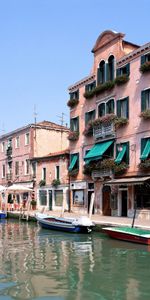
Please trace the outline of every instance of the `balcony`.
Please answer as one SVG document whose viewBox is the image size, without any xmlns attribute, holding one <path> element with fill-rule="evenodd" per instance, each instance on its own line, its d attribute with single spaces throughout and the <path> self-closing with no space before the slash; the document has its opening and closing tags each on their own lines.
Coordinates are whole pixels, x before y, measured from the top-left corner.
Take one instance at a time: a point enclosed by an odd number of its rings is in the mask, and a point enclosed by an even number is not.
<svg viewBox="0 0 150 300">
<path fill-rule="evenodd" d="M 92 177 L 93 179 L 107 177 L 112 177 L 113 173 L 112 174 L 112 170 L 108 169 L 103 169 L 101 170 L 96 170 L 92 171 Z"/>
<path fill-rule="evenodd" d="M 12 172 L 8 173 L 6 175 L 6 180 L 8 181 L 12 181 Z"/>
<path fill-rule="evenodd" d="M 111 121 L 107 123 L 102 123 L 94 126 L 93 131 L 93 135 L 96 140 L 100 138 L 116 137 L 115 136 L 115 128 L 114 123 L 115 122 Z"/>
</svg>

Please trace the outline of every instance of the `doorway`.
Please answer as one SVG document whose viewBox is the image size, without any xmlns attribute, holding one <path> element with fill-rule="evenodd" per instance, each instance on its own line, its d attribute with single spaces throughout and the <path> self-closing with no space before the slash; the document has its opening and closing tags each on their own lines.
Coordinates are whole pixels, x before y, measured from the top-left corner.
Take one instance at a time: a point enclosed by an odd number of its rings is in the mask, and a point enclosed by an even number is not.
<svg viewBox="0 0 150 300">
<path fill-rule="evenodd" d="M 122 190 L 121 193 L 121 216 L 123 217 L 127 217 L 127 190 Z"/>
<path fill-rule="evenodd" d="M 111 209 L 110 205 L 111 197 L 111 190 L 110 186 L 104 186 L 102 190 L 102 195 L 103 203 L 102 207 L 103 215 L 106 216 L 111 216 Z"/>
</svg>

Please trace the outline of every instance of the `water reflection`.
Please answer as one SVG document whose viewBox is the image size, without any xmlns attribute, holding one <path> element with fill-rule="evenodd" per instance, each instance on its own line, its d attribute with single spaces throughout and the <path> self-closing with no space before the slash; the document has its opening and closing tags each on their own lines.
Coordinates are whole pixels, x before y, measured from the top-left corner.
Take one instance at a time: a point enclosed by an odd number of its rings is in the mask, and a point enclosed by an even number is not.
<svg viewBox="0 0 150 300">
<path fill-rule="evenodd" d="M 88 300 L 111 299 L 125 300 L 135 299 L 139 300 L 148 299 L 150 291 L 149 284 L 149 280 L 150 272 L 148 266 L 150 262 L 150 255 L 147 246 L 133 244 L 109 239 L 105 234 L 97 233 L 93 233 L 89 235 L 64 233 L 40 229 L 34 224 L 25 222 L 21 223 L 14 221 L 7 221 L 3 224 L 0 224 L 0 248 L 1 252 L 0 261 L 0 299 L 30 299 L 79 300 L 84 299 Z"/>
</svg>

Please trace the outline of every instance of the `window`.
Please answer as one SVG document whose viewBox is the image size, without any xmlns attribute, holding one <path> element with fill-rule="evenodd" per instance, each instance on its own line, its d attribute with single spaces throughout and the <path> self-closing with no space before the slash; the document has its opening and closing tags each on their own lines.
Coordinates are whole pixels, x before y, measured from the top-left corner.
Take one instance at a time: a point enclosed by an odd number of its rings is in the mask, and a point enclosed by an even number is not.
<svg viewBox="0 0 150 300">
<path fill-rule="evenodd" d="M 86 112 L 85 115 L 85 125 L 87 125 L 89 121 L 91 121 L 95 119 L 95 110 L 91 110 L 93 111 Z"/>
<path fill-rule="evenodd" d="M 2 142 L 1 145 L 2 152 L 5 152 L 5 142 Z"/>
<path fill-rule="evenodd" d="M 4 163 L 2 166 L 2 178 L 5 178 L 6 174 L 5 167 Z"/>
<path fill-rule="evenodd" d="M 146 62 L 150 62 L 150 53 L 148 53 L 142 56 L 141 57 L 141 65 L 142 65 Z"/>
<path fill-rule="evenodd" d="M 19 174 L 19 161 L 16 161 L 15 164 L 15 175 L 18 176 Z"/>
<path fill-rule="evenodd" d="M 11 149 L 12 147 L 12 139 L 9 139 L 7 142 L 7 149 Z"/>
<path fill-rule="evenodd" d="M 77 90 L 75 91 L 70 93 L 70 100 L 77 99 L 79 99 L 79 90 Z"/>
<path fill-rule="evenodd" d="M 145 160 L 150 158 L 150 137 L 146 138 L 141 139 L 141 157 L 140 155 L 141 160 Z"/>
<path fill-rule="evenodd" d="M 18 148 L 19 148 L 19 137 L 16 137 L 15 142 L 15 147 Z"/>
<path fill-rule="evenodd" d="M 106 114 L 109 114 L 114 113 L 114 100 L 113 99 L 109 100 L 106 104 Z"/>
<path fill-rule="evenodd" d="M 89 92 L 93 90 L 96 86 L 96 81 L 93 81 L 93 82 L 86 85 L 85 86 L 85 92 Z"/>
<path fill-rule="evenodd" d="M 74 117 L 76 118 L 72 118 L 70 121 L 70 127 L 71 131 L 75 131 L 79 132 L 79 117 Z"/>
<path fill-rule="evenodd" d="M 62 208 L 63 198 L 63 191 L 62 190 L 58 190 L 56 191 L 55 189 L 55 195 L 54 193 L 55 197 L 55 206 L 61 206 Z"/>
<path fill-rule="evenodd" d="M 29 173 L 29 167 L 30 163 L 28 159 L 25 161 L 25 175 L 28 175 Z"/>
<path fill-rule="evenodd" d="M 120 162 L 126 162 L 124 163 L 129 164 L 129 142 L 125 142 L 127 143 L 121 143 L 116 145 L 116 157 L 115 162 L 118 164 L 122 163 Z"/>
<path fill-rule="evenodd" d="M 78 206 L 83 205 L 84 205 L 84 191 L 82 190 L 77 190 L 73 191 L 73 204 L 76 205 L 80 205 Z"/>
<path fill-rule="evenodd" d="M 114 57 L 115 56 L 111 55 L 108 60 L 108 64 L 106 64 L 107 68 L 107 80 L 111 81 L 114 80 Z"/>
<path fill-rule="evenodd" d="M 32 173 L 33 177 L 36 177 L 36 162 L 32 162 Z"/>
<path fill-rule="evenodd" d="M 126 65 L 122 67 L 117 69 L 117 77 L 124 75 L 125 75 L 129 76 L 130 74 L 130 64 L 126 64 Z"/>
<path fill-rule="evenodd" d="M 118 100 L 117 101 L 117 116 L 119 117 L 128 119 L 129 117 L 129 97 L 126 97 L 126 98 Z"/>
<path fill-rule="evenodd" d="M 114 99 L 110 99 L 110 100 L 105 103 L 106 102 L 101 103 L 98 107 L 98 117 L 101 117 L 106 115 L 104 114 L 109 114 L 114 113 Z"/>
<path fill-rule="evenodd" d="M 25 136 L 25 145 L 29 145 L 29 133 L 26 133 Z"/>
<path fill-rule="evenodd" d="M 61 167 L 57 166 L 56 165 L 55 174 L 56 179 L 58 179 L 59 181 L 60 177 L 60 168 Z"/>
<path fill-rule="evenodd" d="M 39 193 L 39 202 L 40 206 L 47 206 L 47 191 L 45 190 L 40 190 Z"/>
<path fill-rule="evenodd" d="M 143 90 L 141 93 L 141 110 L 142 112 L 148 109 L 150 109 L 150 89 L 146 89 L 148 90 Z"/>
<path fill-rule="evenodd" d="M 71 154 L 70 156 L 70 160 L 69 171 L 76 170 L 74 169 L 79 169 L 79 153 L 75 153 L 77 154 Z"/>
<path fill-rule="evenodd" d="M 149 198 L 150 193 L 150 189 L 149 184 L 143 183 L 145 184 L 139 185 L 135 185 L 134 190 L 135 188 L 135 197 L 137 205 L 137 208 L 144 209 L 144 208 L 146 209 L 150 209 L 150 196 Z"/>
<path fill-rule="evenodd" d="M 105 82 L 105 61 L 104 60 L 100 62 L 99 67 L 97 70 L 97 85 L 102 84 Z"/>
<path fill-rule="evenodd" d="M 46 182 L 46 170 L 45 166 L 42 170 L 42 180 L 45 180 Z"/>
</svg>

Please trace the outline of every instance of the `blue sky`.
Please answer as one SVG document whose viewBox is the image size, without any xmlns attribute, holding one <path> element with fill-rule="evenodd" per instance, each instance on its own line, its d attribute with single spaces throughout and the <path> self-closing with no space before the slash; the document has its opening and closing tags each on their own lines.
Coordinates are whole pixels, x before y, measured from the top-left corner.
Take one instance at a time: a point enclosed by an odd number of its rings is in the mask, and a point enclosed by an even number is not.
<svg viewBox="0 0 150 300">
<path fill-rule="evenodd" d="M 36 106 L 37 116 L 37 121 L 47 120 L 61 124 L 59 116 L 65 113 L 64 122 L 69 124 L 69 108 L 67 107 L 68 95 L 68 86 L 83 78 L 89 74 L 93 63 L 93 55 L 91 51 L 100 33 L 105 30 L 110 29 L 126 34 L 125 39 L 129 41 L 140 45 L 150 42 L 150 36 L 149 31 L 150 25 L 149 12 L 150 4 L 149 0 L 128 0 L 124 1 L 114 0 L 37 0 L 0 0 L 0 104 L 0 108 L 1 112 L 0 116 L 0 135 L 33 122 L 34 122 L 34 106 Z"/>
</svg>

